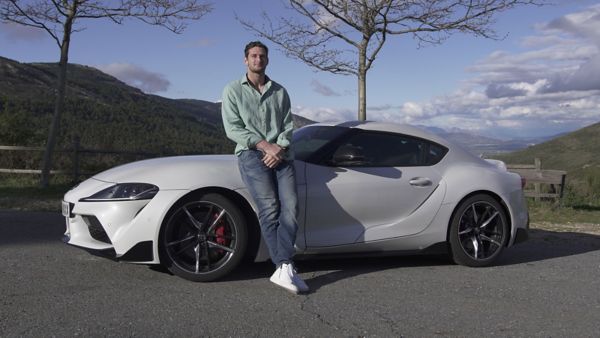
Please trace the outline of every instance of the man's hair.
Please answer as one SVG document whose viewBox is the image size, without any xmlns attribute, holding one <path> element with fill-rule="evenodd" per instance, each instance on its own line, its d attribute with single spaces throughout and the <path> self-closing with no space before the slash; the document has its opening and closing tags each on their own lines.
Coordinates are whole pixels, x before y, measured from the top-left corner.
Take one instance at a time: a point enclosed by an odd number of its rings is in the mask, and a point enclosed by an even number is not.
<svg viewBox="0 0 600 338">
<path fill-rule="evenodd" d="M 255 47 L 259 47 L 265 50 L 265 51 L 268 56 L 268 47 L 261 42 L 259 41 L 252 41 L 246 45 L 244 50 L 245 56 L 246 57 L 248 57 L 249 51 L 250 49 Z"/>
</svg>

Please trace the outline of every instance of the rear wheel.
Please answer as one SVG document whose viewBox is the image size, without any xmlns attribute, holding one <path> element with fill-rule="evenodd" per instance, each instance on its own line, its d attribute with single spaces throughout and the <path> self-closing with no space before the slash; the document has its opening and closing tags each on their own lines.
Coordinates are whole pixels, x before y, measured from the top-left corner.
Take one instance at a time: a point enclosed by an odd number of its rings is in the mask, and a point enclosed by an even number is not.
<svg viewBox="0 0 600 338">
<path fill-rule="evenodd" d="M 453 259 L 457 264 L 476 267 L 485 266 L 492 264 L 502 252 L 505 246 L 508 236 L 509 228 L 505 212 L 501 205 L 491 196 L 483 194 L 478 194 L 467 199 L 460 204 L 452 219 L 450 230 L 449 239 Z"/>
<path fill-rule="evenodd" d="M 162 264 L 174 274 L 185 279 L 199 282 L 212 281 L 222 277 L 229 273 L 239 264 L 245 253 L 247 244 L 247 231 L 243 215 L 237 206 L 220 194 L 207 194 L 199 197 L 186 199 L 176 205 L 169 214 L 161 229 L 159 250 Z"/>
</svg>

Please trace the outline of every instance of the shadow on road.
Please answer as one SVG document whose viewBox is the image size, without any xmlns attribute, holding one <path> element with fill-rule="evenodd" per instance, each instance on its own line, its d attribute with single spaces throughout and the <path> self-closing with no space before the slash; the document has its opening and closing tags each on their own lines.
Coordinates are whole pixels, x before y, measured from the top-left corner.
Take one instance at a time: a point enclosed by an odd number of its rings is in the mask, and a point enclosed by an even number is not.
<svg viewBox="0 0 600 338">
<path fill-rule="evenodd" d="M 444 266 L 452 264 L 449 258 L 445 256 L 418 256 L 375 257 L 369 258 L 353 258 L 297 261 L 297 266 L 299 271 L 311 289 L 311 293 L 326 285 L 342 280 L 365 274 L 392 269 L 411 267 Z M 524 243 L 518 244 L 504 251 L 495 266 L 507 266 L 528 263 L 569 256 L 583 254 L 588 252 L 600 250 L 600 236 L 586 233 L 560 232 L 532 229 L 530 233 L 530 239 Z M 242 266 L 224 280 L 226 281 L 268 278 L 273 271 L 273 263 L 255 263 Z"/>
<path fill-rule="evenodd" d="M 450 264 L 449 260 L 444 256 L 420 256 L 373 257 L 363 258 L 314 259 L 297 261 L 295 264 L 298 271 L 306 281 L 310 284 L 311 290 L 315 290 L 324 285 L 331 284 L 343 279 L 378 271 L 419 266 L 437 266 Z M 237 280 L 262 279 L 270 277 L 274 270 L 274 265 L 270 262 L 244 264 L 231 274 L 224 279 L 224 281 Z M 320 274 L 322 271 L 327 273 Z"/>
<path fill-rule="evenodd" d="M 571 232 L 559 232 L 536 229 L 531 229 L 528 241 L 516 245 L 506 250 L 495 265 L 509 265 L 527 263 L 581 254 L 588 252 L 600 250 L 600 236 L 592 234 Z"/>
<path fill-rule="evenodd" d="M 297 261 L 297 268 L 314 292 L 325 285 L 356 276 L 384 270 L 411 267 L 442 266 L 451 264 L 447 257 L 436 256 L 403 256 L 399 257 L 353 258 Z M 530 240 L 506 249 L 497 262 L 495 266 L 507 266 L 528 263 L 581 254 L 588 252 L 600 250 L 600 236 L 591 234 L 568 232 L 558 232 L 536 229 L 531 229 L 530 234 Z M 0 210 L 0 247 L 6 245 L 31 245 L 54 242 L 60 243 L 65 228 L 63 217 L 57 212 L 39 212 L 4 210 Z M 272 262 L 244 264 L 222 281 L 243 280 L 268 278 L 274 270 Z M 169 273 L 165 269 L 158 267 L 152 267 L 157 272 Z"/>
<path fill-rule="evenodd" d="M 24 245 L 45 242 L 62 242 L 62 237 L 65 231 L 65 220 L 61 214 L 56 212 L 36 212 L 28 211 L 0 210 L 0 245 Z"/>
</svg>

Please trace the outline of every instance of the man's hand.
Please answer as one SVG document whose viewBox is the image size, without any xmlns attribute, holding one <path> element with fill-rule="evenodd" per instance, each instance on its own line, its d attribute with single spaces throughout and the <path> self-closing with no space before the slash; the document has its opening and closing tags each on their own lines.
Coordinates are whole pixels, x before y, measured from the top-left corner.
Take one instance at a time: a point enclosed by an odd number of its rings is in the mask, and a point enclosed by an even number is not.
<svg viewBox="0 0 600 338">
<path fill-rule="evenodd" d="M 285 151 L 282 147 L 277 144 L 273 144 L 263 140 L 256 144 L 256 148 L 264 153 L 263 162 L 266 166 L 270 168 L 274 168 L 283 161 Z"/>
<path fill-rule="evenodd" d="M 270 168 L 274 168 L 282 162 L 282 159 L 273 157 L 273 156 L 266 154 L 265 154 L 263 158 L 263 162 L 266 166 Z"/>
</svg>

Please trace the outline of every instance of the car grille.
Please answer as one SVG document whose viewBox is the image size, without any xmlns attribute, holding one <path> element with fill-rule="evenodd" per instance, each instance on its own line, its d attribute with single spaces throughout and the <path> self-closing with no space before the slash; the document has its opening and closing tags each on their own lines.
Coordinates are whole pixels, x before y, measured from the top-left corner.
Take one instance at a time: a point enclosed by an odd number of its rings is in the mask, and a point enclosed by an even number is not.
<svg viewBox="0 0 600 338">
<path fill-rule="evenodd" d="M 109 244 L 113 244 L 110 240 L 103 227 L 97 218 L 94 216 L 81 215 L 84 221 L 88 227 L 89 232 L 92 238 L 99 241 Z"/>
</svg>

